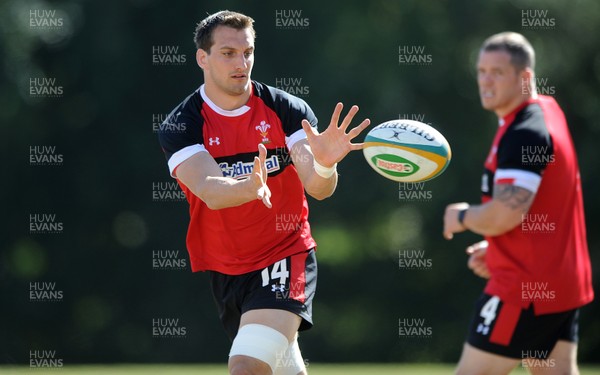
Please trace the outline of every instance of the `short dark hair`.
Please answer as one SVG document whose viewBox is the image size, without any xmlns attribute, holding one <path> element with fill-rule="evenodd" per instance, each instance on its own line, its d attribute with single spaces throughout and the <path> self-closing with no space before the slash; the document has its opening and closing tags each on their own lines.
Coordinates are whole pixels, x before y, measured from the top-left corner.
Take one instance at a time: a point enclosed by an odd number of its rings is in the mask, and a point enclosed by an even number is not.
<svg viewBox="0 0 600 375">
<path fill-rule="evenodd" d="M 480 50 L 481 51 L 506 51 L 511 56 L 511 64 L 515 67 L 518 72 L 528 67 L 533 70 L 535 66 L 535 53 L 533 47 L 523 35 L 513 32 L 503 32 L 491 36 L 485 40 Z"/>
<path fill-rule="evenodd" d="M 197 24 L 194 35 L 194 41 L 197 49 L 201 49 L 209 53 L 214 42 L 212 38 L 212 33 L 216 27 L 221 25 L 231 27 L 237 30 L 249 29 L 254 37 L 257 37 L 253 25 L 254 21 L 252 18 L 240 13 L 227 10 L 223 10 L 208 16 Z"/>
</svg>

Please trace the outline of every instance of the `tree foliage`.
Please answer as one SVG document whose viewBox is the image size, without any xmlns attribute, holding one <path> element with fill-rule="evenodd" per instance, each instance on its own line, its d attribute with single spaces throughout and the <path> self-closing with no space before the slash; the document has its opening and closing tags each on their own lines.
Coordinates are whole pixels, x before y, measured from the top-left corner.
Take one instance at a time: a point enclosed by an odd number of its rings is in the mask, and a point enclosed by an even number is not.
<svg viewBox="0 0 600 375">
<path fill-rule="evenodd" d="M 220 326 L 205 275 L 190 273 L 185 247 L 187 204 L 176 195 L 156 199 L 156 191 L 175 191 L 157 141 L 156 126 L 173 107 L 203 82 L 192 40 L 194 25 L 207 14 L 222 9 L 239 10 L 255 18 L 257 35 L 256 63 L 252 78 L 273 85 L 285 86 L 304 97 L 325 127 L 336 102 L 360 105 L 359 118 L 369 117 L 374 125 L 398 117 L 419 119 L 433 125 L 447 137 L 453 149 L 453 162 L 443 175 L 423 186 L 431 198 L 414 202 L 399 197 L 400 187 L 372 172 L 358 151 L 340 164 L 340 184 L 334 197 L 323 202 L 310 201 L 312 230 L 319 244 L 319 286 L 314 306 L 316 327 L 302 335 L 301 345 L 308 361 L 457 361 L 473 304 L 484 284 L 466 269 L 464 248 L 478 237 L 465 233 L 449 243 L 441 238 L 444 205 L 457 201 L 478 202 L 481 167 L 495 129 L 495 116 L 480 109 L 474 72 L 476 52 L 484 38 L 501 30 L 523 32 L 536 47 L 538 83 L 558 100 L 567 115 L 580 159 L 592 262 L 598 263 L 599 183 L 595 168 L 600 152 L 594 140 L 600 131 L 598 107 L 600 4 L 593 0 L 570 2 L 533 0 L 451 1 L 382 0 L 285 3 L 274 1 L 170 2 L 155 0 L 38 2 L 6 0 L 1 4 L 0 43 L 3 59 L 0 77 L 0 118 L 4 135 L 4 182 L 1 190 L 5 215 L 0 262 L 1 320 L 0 360 L 5 363 L 27 363 L 31 350 L 54 349 L 67 362 L 224 362 L 229 344 Z M 600 348 L 599 308 L 595 302 L 581 311 L 580 361 L 597 361 Z M 153 336 L 154 319 L 178 319 L 187 332 L 179 338 Z M 422 318 L 432 334 L 421 339 L 399 335 L 400 320 Z M 430 267 L 409 269 L 398 266 L 401 251 L 422 251 Z M 52 282 L 64 297 L 56 301 L 31 301 L 31 289 Z M 49 224 L 63 224 L 52 233 L 30 230 L 37 213 Z M 154 260 L 163 254 L 179 262 L 176 267 L 155 267 Z M 35 165 L 30 155 L 55 156 Z M 35 87 L 53 89 L 37 96 Z M 407 56 L 417 56 L 418 63 L 408 63 Z"/>
</svg>

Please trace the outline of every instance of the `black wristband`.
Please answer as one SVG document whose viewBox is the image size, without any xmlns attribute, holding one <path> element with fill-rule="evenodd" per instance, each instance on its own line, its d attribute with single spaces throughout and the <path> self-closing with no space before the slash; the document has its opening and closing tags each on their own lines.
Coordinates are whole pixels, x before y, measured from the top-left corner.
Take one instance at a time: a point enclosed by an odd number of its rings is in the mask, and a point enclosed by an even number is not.
<svg viewBox="0 0 600 375">
<path fill-rule="evenodd" d="M 467 208 L 460 210 L 458 213 L 458 221 L 462 226 L 466 228 L 465 223 L 464 225 L 464 220 L 466 212 L 467 212 L 468 208 Z"/>
</svg>

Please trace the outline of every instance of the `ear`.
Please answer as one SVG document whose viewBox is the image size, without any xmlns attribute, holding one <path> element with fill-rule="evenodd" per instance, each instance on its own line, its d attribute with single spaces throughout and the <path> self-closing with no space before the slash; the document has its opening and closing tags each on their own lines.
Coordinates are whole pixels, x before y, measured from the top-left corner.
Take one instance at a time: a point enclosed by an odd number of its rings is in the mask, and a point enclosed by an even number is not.
<svg viewBox="0 0 600 375">
<path fill-rule="evenodd" d="M 526 79 L 529 81 L 533 81 L 535 75 L 533 70 L 531 68 L 527 67 L 523 69 L 521 73 L 522 74 L 522 78 Z"/>
<path fill-rule="evenodd" d="M 207 59 L 208 53 L 202 49 L 197 49 L 196 54 L 196 61 L 199 67 L 204 70 L 207 66 Z"/>
<path fill-rule="evenodd" d="M 524 92 L 532 95 L 535 96 L 536 89 L 535 80 L 535 74 L 534 72 L 531 68 L 527 67 L 520 72 L 520 77 L 522 84 Z"/>
</svg>

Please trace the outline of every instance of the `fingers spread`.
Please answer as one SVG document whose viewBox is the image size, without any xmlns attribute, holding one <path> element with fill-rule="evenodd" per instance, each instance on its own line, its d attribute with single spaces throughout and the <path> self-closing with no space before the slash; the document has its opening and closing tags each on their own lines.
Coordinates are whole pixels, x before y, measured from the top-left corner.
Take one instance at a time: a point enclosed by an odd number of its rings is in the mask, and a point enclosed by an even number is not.
<svg viewBox="0 0 600 375">
<path fill-rule="evenodd" d="M 318 131 L 313 127 L 311 125 L 308 121 L 308 120 L 305 119 L 301 121 L 301 125 L 307 136 L 310 140 L 313 136 L 318 134 Z"/>
<path fill-rule="evenodd" d="M 350 149 L 354 151 L 363 149 L 364 145 L 364 143 L 351 143 L 350 145 Z"/>
<path fill-rule="evenodd" d="M 354 138 L 359 134 L 366 128 L 370 125 L 370 121 L 369 119 L 365 119 L 356 127 L 352 129 L 348 132 L 348 134 L 352 140 Z"/>
<path fill-rule="evenodd" d="M 343 108 L 343 104 L 340 102 L 338 103 L 337 103 L 334 109 L 334 111 L 332 115 L 330 124 L 335 124 L 336 128 L 339 121 L 339 118 Z"/>
<path fill-rule="evenodd" d="M 345 117 L 340 127 L 340 129 L 345 131 L 353 119 L 355 115 L 358 111 L 359 107 L 355 105 L 353 105 Z"/>
</svg>

